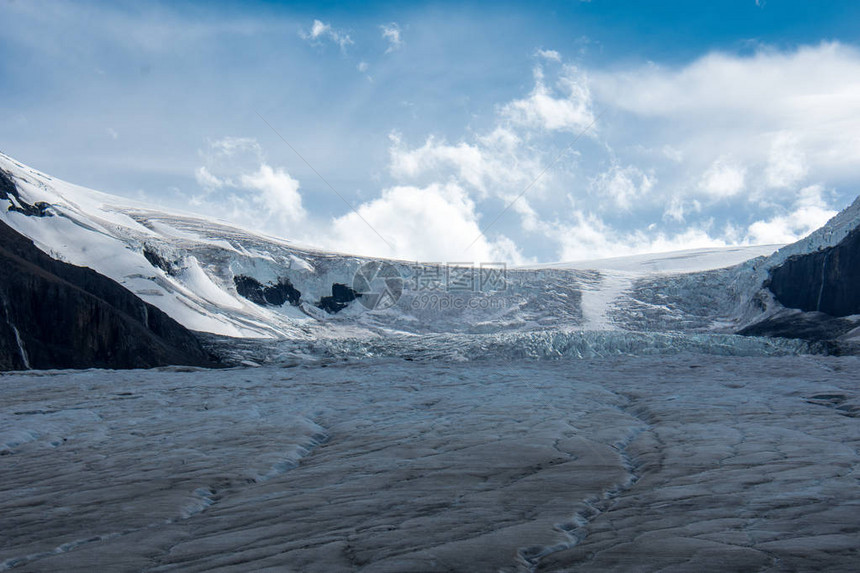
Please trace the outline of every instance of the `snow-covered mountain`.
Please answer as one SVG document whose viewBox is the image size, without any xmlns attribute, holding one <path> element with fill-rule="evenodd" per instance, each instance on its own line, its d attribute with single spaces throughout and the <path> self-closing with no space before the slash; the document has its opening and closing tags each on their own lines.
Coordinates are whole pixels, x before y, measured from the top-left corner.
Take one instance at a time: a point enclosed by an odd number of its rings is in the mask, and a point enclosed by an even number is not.
<svg viewBox="0 0 860 573">
<path fill-rule="evenodd" d="M 14 193 L 5 192 L 1 217 L 13 228 L 34 241 L 47 255 L 76 265 L 89 267 L 116 281 L 190 329 L 230 337 L 300 341 L 371 337 L 380 334 L 495 334 L 549 331 L 609 331 L 733 333 L 779 311 L 783 307 L 764 286 L 775 269 L 790 258 L 835 246 L 858 226 L 860 209 L 858 202 L 806 239 L 777 251 L 779 245 L 697 250 L 525 268 L 507 268 L 497 265 L 466 267 L 403 261 L 381 261 L 317 250 L 196 215 L 156 210 L 147 205 L 60 181 L 0 154 L 0 168 L 14 184 Z"/>
</svg>

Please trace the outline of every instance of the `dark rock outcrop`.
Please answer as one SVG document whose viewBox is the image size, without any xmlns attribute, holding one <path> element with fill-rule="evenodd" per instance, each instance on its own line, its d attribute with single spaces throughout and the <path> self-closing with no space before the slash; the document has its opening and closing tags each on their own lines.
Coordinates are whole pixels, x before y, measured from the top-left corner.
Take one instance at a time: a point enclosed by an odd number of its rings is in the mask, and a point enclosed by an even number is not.
<svg viewBox="0 0 860 573">
<path fill-rule="evenodd" d="M 332 286 L 332 296 L 322 297 L 316 306 L 324 310 L 330 314 L 336 313 L 345 308 L 349 302 L 356 300 L 362 295 L 346 285 L 335 282 Z"/>
<path fill-rule="evenodd" d="M 150 245 L 145 245 L 143 249 L 143 255 L 152 266 L 160 269 L 171 275 L 176 275 L 178 268 L 178 263 L 174 261 L 170 261 L 159 253 L 155 248 Z"/>
<path fill-rule="evenodd" d="M 41 251 L 28 239 L 0 220 L 0 370 L 32 368 L 37 369 L 70 368 L 146 368 L 169 365 L 215 366 L 214 360 L 201 346 L 195 335 L 157 308 L 144 302 L 122 286 L 88 268 L 79 267 L 55 260 Z"/>
<path fill-rule="evenodd" d="M 845 318 L 835 317 L 819 312 L 799 312 L 795 310 L 783 309 L 782 311 L 744 328 L 738 334 L 749 336 L 764 336 L 799 339 L 812 341 L 833 340 L 846 334 L 858 326 L 855 321 Z"/>
<path fill-rule="evenodd" d="M 294 306 L 298 306 L 300 302 L 301 292 L 294 287 L 289 280 L 284 277 L 280 277 L 277 283 L 264 285 L 252 277 L 244 275 L 235 275 L 234 281 L 238 294 L 256 304 L 264 306 L 268 305 L 275 306 L 281 306 L 287 302 Z"/>
<path fill-rule="evenodd" d="M 860 313 L 860 228 L 852 231 L 848 236 L 835 246 L 812 253 L 790 257 L 782 264 L 771 271 L 769 281 L 765 284 L 783 306 L 810 312 L 821 312 L 834 317 L 843 317 Z"/>
<path fill-rule="evenodd" d="M 20 196 L 17 187 L 9 174 L 0 169 L 0 199 L 6 200 L 10 203 L 7 210 L 21 213 L 25 215 L 41 217 L 48 215 L 47 210 L 51 205 L 44 202 L 37 202 L 31 205 L 23 200 Z"/>
<path fill-rule="evenodd" d="M 763 285 L 784 308 L 757 320 L 736 333 L 751 336 L 766 336 L 799 339 L 821 343 L 826 352 L 834 354 L 854 354 L 860 351 L 860 346 L 851 340 L 860 324 L 860 257 L 860 228 L 856 228 L 835 246 L 805 254 L 792 256 L 770 270 L 768 278 Z"/>
</svg>

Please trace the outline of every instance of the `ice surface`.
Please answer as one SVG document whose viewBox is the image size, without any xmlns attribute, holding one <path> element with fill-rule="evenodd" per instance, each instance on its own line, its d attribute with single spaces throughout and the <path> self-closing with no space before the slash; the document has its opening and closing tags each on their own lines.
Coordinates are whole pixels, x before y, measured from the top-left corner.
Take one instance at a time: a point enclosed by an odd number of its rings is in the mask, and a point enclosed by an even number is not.
<svg viewBox="0 0 860 573">
<path fill-rule="evenodd" d="M 273 342 L 258 340 L 241 343 L 233 339 L 212 338 L 205 341 L 212 351 L 235 364 L 247 359 L 259 364 L 293 364 L 331 360 L 359 360 L 386 357 L 399 357 L 415 360 L 502 362 L 526 360 L 604 358 L 615 356 L 670 356 L 687 352 L 727 356 L 770 356 L 826 353 L 826 346 L 800 340 L 732 335 L 605 331 L 533 331 L 485 334 L 465 334 L 459 333 L 412 335 L 387 333 L 375 336 L 338 337 Z"/>
<path fill-rule="evenodd" d="M 268 568 L 295 571 L 597 571 L 854 570 L 858 529 L 859 359 L 855 357 L 729 357 L 683 354 L 674 356 L 547 361 L 409 361 L 389 359 L 288 368 L 8 374 L 0 377 L 5 396 L 0 411 L 0 567 L 23 571 L 244 571 Z"/>
</svg>

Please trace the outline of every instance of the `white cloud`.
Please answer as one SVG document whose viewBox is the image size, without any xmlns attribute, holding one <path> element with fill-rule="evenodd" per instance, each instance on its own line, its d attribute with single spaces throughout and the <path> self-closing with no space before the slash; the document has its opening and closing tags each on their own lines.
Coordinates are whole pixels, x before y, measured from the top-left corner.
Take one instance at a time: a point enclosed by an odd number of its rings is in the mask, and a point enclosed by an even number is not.
<svg viewBox="0 0 860 573">
<path fill-rule="evenodd" d="M 615 206 L 622 209 L 629 210 L 634 206 L 634 201 L 647 196 L 656 183 L 655 175 L 646 173 L 634 166 L 621 167 L 615 163 L 609 170 L 600 174 L 591 181 L 592 192 L 601 198 L 609 198 Z"/>
<path fill-rule="evenodd" d="M 541 163 L 523 148 L 521 138 L 514 132 L 504 127 L 497 127 L 488 134 L 475 136 L 473 143 L 460 142 L 454 145 L 430 136 L 421 147 L 409 149 L 396 132 L 391 134 L 390 162 L 389 167 L 392 176 L 400 181 L 423 184 L 452 180 L 475 191 L 479 199 L 492 195 L 503 196 L 513 191 L 520 191 L 535 179 L 541 168 Z"/>
<path fill-rule="evenodd" d="M 302 204 L 302 199 L 299 193 L 299 182 L 291 177 L 281 169 L 274 169 L 268 165 L 262 164 L 256 173 L 242 175 L 240 181 L 243 188 L 260 192 L 252 197 L 256 203 L 267 210 L 266 215 L 273 216 L 283 222 L 298 222 L 305 218 L 306 214 Z"/>
<path fill-rule="evenodd" d="M 641 121 L 651 121 L 653 136 L 672 141 L 689 157 L 708 162 L 721 155 L 730 153 L 743 159 L 746 165 L 767 162 L 774 133 L 790 133 L 798 149 L 804 154 L 811 173 L 816 170 L 845 174 L 851 172 L 860 159 L 860 50 L 832 41 L 789 51 L 779 51 L 764 47 L 749 57 L 713 52 L 681 68 L 667 68 L 652 64 L 625 71 L 591 71 L 589 84 L 594 98 Z"/>
<path fill-rule="evenodd" d="M 512 101 L 501 108 L 501 115 L 516 126 L 533 130 L 562 131 L 580 132 L 594 121 L 591 106 L 591 96 L 586 77 L 573 66 L 566 66 L 554 89 L 546 85 L 542 69 L 539 67 L 534 69 L 535 87 L 527 98 Z"/>
<path fill-rule="evenodd" d="M 355 180 L 367 205 L 392 186 L 439 190 L 454 184 L 474 203 L 472 211 L 460 220 L 489 222 L 548 167 L 546 173 L 488 232 L 494 245 L 499 231 L 516 240 L 522 250 L 546 260 L 565 250 L 566 258 L 612 253 L 670 242 L 691 229 L 714 240 L 767 242 L 792 239 L 821 222 L 856 194 L 860 161 L 860 48 L 835 41 L 789 49 L 759 46 L 752 51 L 702 53 L 687 61 L 671 56 L 667 63 L 636 64 L 638 57 L 583 59 L 602 63 L 591 69 L 564 66 L 565 59 L 547 45 L 530 45 L 531 65 L 539 64 L 533 83 L 490 109 L 479 107 L 485 98 L 474 98 L 441 121 L 431 115 L 446 106 L 427 105 L 438 99 L 420 89 L 434 70 L 422 65 L 440 54 L 420 53 L 411 74 L 379 74 L 371 91 L 357 74 L 341 77 L 343 64 L 377 70 L 371 45 L 352 60 L 325 67 L 303 57 L 289 60 L 290 74 L 264 74 L 284 58 L 276 49 L 232 70 L 233 86 L 245 101 L 248 89 L 275 93 L 287 82 L 286 105 L 310 101 L 316 85 L 341 86 L 349 101 L 333 117 L 319 118 L 326 105 L 308 107 L 304 118 L 293 114 L 294 128 L 312 138 L 305 146 L 327 145 L 323 141 L 366 142 L 352 159 L 330 164 L 332 181 Z M 127 171 L 148 170 L 196 177 L 198 200 L 215 215 L 239 217 L 256 228 L 283 229 L 267 202 L 287 220 L 307 209 L 310 217 L 327 199 L 306 193 L 285 170 L 266 158 L 256 141 L 239 138 L 214 141 L 198 162 L 189 165 L 144 128 L 149 118 L 169 113 L 158 105 L 182 84 L 203 113 L 193 115 L 232 125 L 228 102 L 213 96 L 220 64 L 210 56 L 227 42 L 278 46 L 291 19 L 250 17 L 192 22 L 167 10 L 129 14 L 129 10 L 75 8 L 75 3 L 58 3 L 50 11 L 18 1 L 26 25 L 7 28 L 18 50 L 58 64 L 39 72 L 62 88 L 83 72 L 109 80 L 123 65 L 123 54 L 131 56 L 135 76 L 142 63 L 164 80 L 141 91 L 137 81 L 119 82 L 104 105 L 73 98 L 55 110 L 27 101 L 4 125 L 25 139 L 41 132 L 31 118 L 46 114 L 44 121 L 65 116 L 78 104 L 81 121 L 93 118 L 92 143 L 113 159 L 104 163 Z M 313 14 L 298 24 L 305 42 L 322 50 L 355 49 L 343 21 L 314 19 Z M 381 108 L 386 122 L 402 122 L 406 134 L 427 125 L 439 130 L 432 139 L 424 132 L 392 147 L 389 166 L 363 165 L 375 157 Z M 110 24 L 76 40 L 82 47 L 70 61 L 53 32 L 96 15 Z M 499 88 L 497 78 L 454 75 L 431 87 L 443 94 L 460 87 L 464 98 L 488 87 Z M 413 45 L 404 21 L 387 35 L 377 19 L 366 29 L 378 51 Z M 211 68 L 202 81 L 184 82 L 173 54 L 186 52 Z M 140 152 L 127 159 L 104 130 L 109 123 L 122 134 L 140 133 Z M 604 110 L 599 127 L 577 142 L 558 164 L 549 163 L 599 111 Z M 574 35 L 565 40 L 564 55 L 572 55 L 588 41 Z M 142 112 L 118 125 L 111 118 L 130 106 Z M 105 45 L 122 51 L 113 65 L 99 58 Z M 326 137 L 311 136 L 306 126 L 329 122 Z M 173 110 L 163 125 L 183 125 L 181 111 Z M 470 122 L 461 132 L 447 131 L 458 116 Z M 416 94 L 412 105 L 397 106 L 406 93 Z M 341 215 L 349 212 L 335 197 L 328 197 Z M 527 83 L 532 69 L 514 70 Z M 829 190 L 815 197 L 813 183 Z M 594 253 L 575 250 L 582 244 L 593 246 Z M 645 185 L 641 173 L 660 184 Z M 460 73 L 475 67 L 459 62 Z M 511 77 L 504 90 L 520 83 Z M 522 49 L 508 46 L 508 56 Z M 22 128 L 30 116 L 31 129 Z"/>
<path fill-rule="evenodd" d="M 347 46 L 354 43 L 348 34 L 335 29 L 329 24 L 315 19 L 309 31 L 299 30 L 299 37 L 314 44 L 320 44 L 325 41 L 329 41 L 339 46 L 341 51 L 345 52 Z"/>
<path fill-rule="evenodd" d="M 208 171 L 206 166 L 200 166 L 195 172 L 195 178 L 198 184 L 206 190 L 209 191 L 220 188 L 225 183 Z"/>
<path fill-rule="evenodd" d="M 700 184 L 700 189 L 712 198 L 717 200 L 734 196 L 741 192 L 745 185 L 746 169 L 730 159 L 731 158 L 721 157 L 713 162 L 703 175 Z"/>
<path fill-rule="evenodd" d="M 369 65 L 366 61 L 361 61 L 357 66 L 357 70 L 360 72 L 365 73 L 369 69 Z"/>
<path fill-rule="evenodd" d="M 427 187 L 397 186 L 385 189 L 380 197 L 357 207 L 358 214 L 351 212 L 334 220 L 332 227 L 333 234 L 327 239 L 330 247 L 351 253 L 391 257 L 410 260 L 452 262 L 486 262 L 505 261 L 519 263 L 524 260 L 512 242 L 504 237 L 491 241 L 481 235 L 474 203 L 463 189 L 454 183 L 428 185 Z M 389 244 L 385 244 L 373 229 L 380 233 Z M 477 238 L 474 244 L 467 252 L 467 246 Z"/>
<path fill-rule="evenodd" d="M 682 151 L 670 145 L 666 144 L 661 149 L 662 154 L 667 158 L 676 163 L 682 163 L 684 159 L 684 155 Z"/>
<path fill-rule="evenodd" d="M 195 170 L 195 179 L 207 194 L 220 188 L 240 187 L 239 179 L 243 173 L 255 172 L 265 160 L 262 149 L 256 139 L 233 137 L 229 136 L 214 140 L 209 140 L 206 148 L 199 151 L 200 157 L 204 164 Z"/>
<path fill-rule="evenodd" d="M 322 23 L 320 20 L 314 20 L 311 30 L 310 35 L 311 38 L 316 39 L 325 33 L 330 31 L 331 29 L 330 25 Z"/>
<path fill-rule="evenodd" d="M 399 26 L 395 21 L 391 23 L 380 26 L 382 38 L 386 40 L 389 44 L 385 53 L 389 53 L 401 49 L 403 42 L 401 34 L 401 30 Z"/>
<path fill-rule="evenodd" d="M 233 157 L 242 154 L 249 154 L 259 158 L 262 153 L 262 149 L 256 139 L 252 138 L 234 137 L 228 136 L 215 140 L 209 140 L 209 153 L 214 153 L 223 157 Z"/>
<path fill-rule="evenodd" d="M 680 233 L 669 235 L 662 233 L 648 233 L 641 231 L 622 232 L 608 225 L 599 217 L 593 214 L 577 210 L 573 214 L 572 222 L 564 224 L 555 224 L 546 232 L 560 243 L 559 259 L 565 261 L 578 261 L 643 253 L 666 252 L 677 250 L 726 246 L 726 241 L 711 236 L 705 228 L 691 227 Z"/>
<path fill-rule="evenodd" d="M 470 201 L 496 200 L 488 217 L 495 217 L 503 207 L 512 215 L 519 216 L 521 228 L 527 232 L 541 232 L 540 217 L 529 201 L 529 197 L 541 197 L 546 188 L 545 183 L 553 179 L 553 174 L 547 173 L 540 177 L 546 169 L 541 160 L 542 154 L 527 146 L 517 132 L 506 126 L 497 126 L 487 133 L 474 135 L 471 142 L 448 143 L 430 136 L 421 147 L 410 148 L 403 143 L 399 134 L 391 133 L 390 163 L 389 167 L 391 175 L 400 182 L 424 188 L 435 188 L 452 185 L 468 194 Z M 491 231 L 492 253 L 510 252 L 510 261 L 523 262 L 524 258 L 510 240 Z M 487 254 L 486 239 L 481 238 L 473 249 L 482 256 Z M 467 241 L 459 246 L 464 250 L 477 235 L 476 231 Z"/>
<path fill-rule="evenodd" d="M 433 137 L 428 137 L 423 146 L 409 150 L 402 144 L 399 134 L 393 132 L 390 136 L 392 143 L 389 168 L 393 176 L 402 180 L 416 179 L 429 172 L 435 175 L 445 168 L 452 168 L 460 178 L 477 189 L 484 190 L 484 180 L 488 173 L 481 150 L 476 146 L 462 142 L 455 145 L 450 145 L 443 141 L 438 141 Z"/>
<path fill-rule="evenodd" d="M 805 236 L 820 227 L 836 214 L 835 210 L 830 209 L 827 202 L 823 197 L 823 188 L 817 184 L 801 190 L 794 204 L 784 212 L 769 219 L 757 221 L 749 226 L 747 240 L 752 244 L 763 244 L 791 243 Z"/>
<path fill-rule="evenodd" d="M 216 216 L 228 219 L 251 228 L 262 229 L 277 235 L 295 237 L 295 228 L 284 230 L 284 224 L 294 224 L 303 221 L 308 216 L 303 206 L 298 181 L 294 179 L 283 169 L 270 166 L 258 142 L 252 138 L 225 137 L 209 142 L 207 147 L 199 152 L 204 164 L 195 170 L 195 178 L 203 192 L 192 198 L 192 204 Z"/>
<path fill-rule="evenodd" d="M 561 62 L 561 56 L 559 52 L 554 50 L 549 50 L 537 49 L 536 55 L 542 58 L 551 61 L 557 62 Z"/>
<path fill-rule="evenodd" d="M 785 51 L 762 46 L 752 55 L 711 53 L 680 67 L 665 67 L 651 63 L 626 70 L 589 70 L 587 86 L 595 107 L 609 108 L 600 139 L 623 163 L 660 178 L 661 184 L 650 191 L 651 204 L 625 200 L 629 197 L 641 198 L 626 178 L 610 172 L 594 179 L 605 192 L 606 202 L 632 204 L 628 219 L 634 228 L 643 228 L 651 206 L 662 205 L 664 225 L 681 225 L 697 229 L 716 241 L 752 243 L 788 243 L 814 230 L 834 214 L 833 204 L 847 203 L 857 191 L 846 187 L 824 194 L 817 183 L 856 181 L 855 165 L 860 161 L 860 50 L 834 41 Z M 614 234 L 624 224 L 615 219 L 603 229 L 634 249 L 643 243 L 633 234 Z M 580 222 L 568 231 L 574 234 L 591 229 Z M 589 211 L 600 212 L 601 205 L 589 205 Z M 731 200 L 731 211 L 724 210 L 726 200 Z M 716 216 L 720 225 L 705 223 Z"/>
<path fill-rule="evenodd" d="M 794 186 L 802 180 L 807 174 L 807 167 L 805 161 L 805 155 L 799 143 L 798 138 L 787 132 L 780 132 L 773 139 L 765 171 L 765 177 L 768 188 L 786 188 Z"/>
<path fill-rule="evenodd" d="M 702 204 L 697 200 L 685 200 L 678 196 L 674 196 L 668 202 L 664 210 L 663 218 L 667 220 L 672 220 L 676 222 L 683 223 L 688 213 L 700 213 L 702 210 Z"/>
</svg>

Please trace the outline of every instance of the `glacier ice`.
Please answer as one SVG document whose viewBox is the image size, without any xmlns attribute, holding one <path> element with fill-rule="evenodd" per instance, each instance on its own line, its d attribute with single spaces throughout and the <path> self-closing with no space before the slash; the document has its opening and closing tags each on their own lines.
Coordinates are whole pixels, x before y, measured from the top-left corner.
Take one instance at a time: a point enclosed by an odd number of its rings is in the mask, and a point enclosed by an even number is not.
<svg viewBox="0 0 860 573">
<path fill-rule="evenodd" d="M 851 570 L 856 564 L 858 433 L 858 357 L 723 356 L 691 354 L 558 360 L 477 361 L 376 359 L 358 362 L 202 371 L 190 368 L 108 372 L 100 371 L 7 374 L 2 377 L 5 398 L 0 406 L 0 569 L 81 571 L 105 568 L 141 571 L 239 571 L 271 569 L 302 571 L 555 571 L 760 570 Z"/>
</svg>

